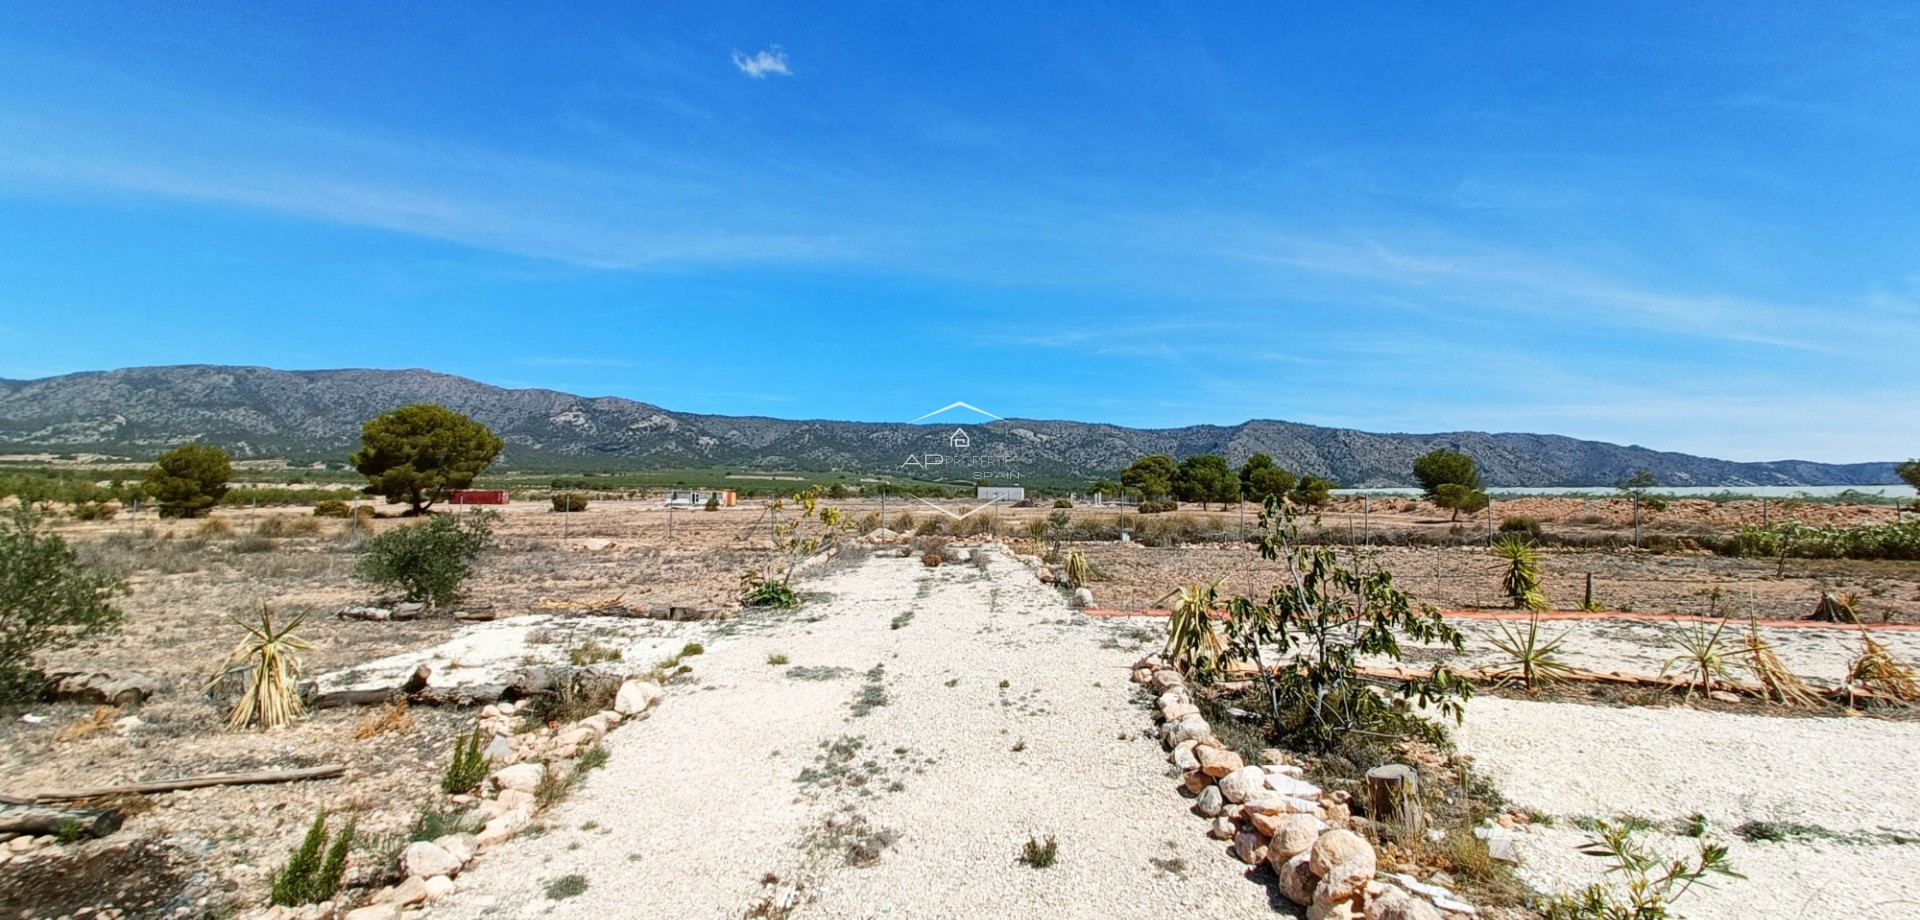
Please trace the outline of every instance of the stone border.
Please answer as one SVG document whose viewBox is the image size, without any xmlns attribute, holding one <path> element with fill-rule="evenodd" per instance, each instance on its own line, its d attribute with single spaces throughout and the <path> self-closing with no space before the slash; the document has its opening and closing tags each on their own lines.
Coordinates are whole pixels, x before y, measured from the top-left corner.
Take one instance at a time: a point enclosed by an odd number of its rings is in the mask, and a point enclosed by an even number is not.
<svg viewBox="0 0 1920 920">
<path fill-rule="evenodd" d="M 1445 888 L 1420 883 L 1404 876 L 1378 873 L 1376 851 L 1357 830 L 1366 827 L 1366 819 L 1352 817 L 1348 792 L 1327 793 L 1302 778 L 1302 770 L 1275 749 L 1261 752 L 1268 765 L 1246 765 L 1242 756 L 1220 743 L 1202 715 L 1184 678 L 1158 654 L 1136 661 L 1130 679 L 1157 693 L 1158 735 L 1169 751 L 1168 760 L 1181 771 L 1183 789 L 1195 798 L 1194 812 L 1209 821 L 1208 835 L 1231 842 L 1231 854 L 1250 866 L 1269 865 L 1277 875 L 1280 892 L 1292 902 L 1306 907 L 1308 920 L 1432 920 L 1474 916 L 1478 909 L 1459 900 Z"/>
</svg>

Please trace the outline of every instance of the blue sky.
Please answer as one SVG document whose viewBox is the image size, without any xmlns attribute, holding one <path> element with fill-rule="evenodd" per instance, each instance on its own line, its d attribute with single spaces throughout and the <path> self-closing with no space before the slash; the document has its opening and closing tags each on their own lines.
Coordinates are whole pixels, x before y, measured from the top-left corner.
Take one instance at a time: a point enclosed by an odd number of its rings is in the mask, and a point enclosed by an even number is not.
<svg viewBox="0 0 1920 920">
<path fill-rule="evenodd" d="M 901 421 L 961 399 L 999 414 L 1166 426 L 1273 418 L 1382 431 L 1541 431 L 1747 460 L 1881 461 L 1919 455 L 1920 219 L 1920 17 L 1901 4 L 840 4 L 0 4 L 0 376 L 19 378 L 142 364 L 229 363 L 295 368 L 423 366 L 495 383 L 637 398 L 684 411 Z"/>
</svg>

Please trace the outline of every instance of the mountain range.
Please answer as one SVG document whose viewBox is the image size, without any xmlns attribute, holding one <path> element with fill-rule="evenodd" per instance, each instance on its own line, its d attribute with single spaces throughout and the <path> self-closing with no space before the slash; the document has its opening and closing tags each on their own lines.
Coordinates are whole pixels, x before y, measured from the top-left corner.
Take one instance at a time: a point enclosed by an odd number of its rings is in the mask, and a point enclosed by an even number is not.
<svg viewBox="0 0 1920 920">
<path fill-rule="evenodd" d="M 546 389 L 508 389 L 433 371 L 364 369 L 288 371 L 257 367 L 188 365 L 87 372 L 33 380 L 0 380 L 0 453 L 100 454 L 141 459 L 193 439 L 221 445 L 237 458 L 339 463 L 356 446 L 363 421 L 400 405 L 431 401 L 466 414 L 490 426 L 507 443 L 498 465 L 509 469 L 571 471 L 637 469 L 839 470 L 929 478 L 1070 485 L 1110 476 L 1143 454 L 1221 453 L 1237 466 L 1250 453 L 1267 452 L 1280 466 L 1357 487 L 1411 486 L 1412 459 L 1435 448 L 1457 449 L 1475 457 L 1489 486 L 1605 487 L 1643 468 L 1673 486 L 1864 485 L 1897 482 L 1892 463 L 1831 464 L 1796 460 L 1741 463 L 1552 435 L 1513 433 L 1381 434 L 1269 420 L 1148 430 L 1064 420 L 993 419 L 957 407 L 921 424 L 799 420 L 694 414 L 617 397 L 585 397 Z"/>
</svg>

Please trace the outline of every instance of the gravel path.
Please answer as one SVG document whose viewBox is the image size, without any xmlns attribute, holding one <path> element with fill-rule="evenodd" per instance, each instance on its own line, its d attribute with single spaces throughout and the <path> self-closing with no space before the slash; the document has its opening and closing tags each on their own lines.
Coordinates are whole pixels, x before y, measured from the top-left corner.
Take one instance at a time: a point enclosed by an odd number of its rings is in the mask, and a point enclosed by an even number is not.
<svg viewBox="0 0 1920 920">
<path fill-rule="evenodd" d="M 1273 917 L 1271 887 L 1252 883 L 1187 811 L 1156 742 L 1140 737 L 1151 715 L 1133 704 L 1127 668 L 1139 656 L 1133 624 L 1098 622 L 1075 613 L 1017 563 L 990 555 L 986 571 L 967 564 L 927 570 L 914 559 L 876 558 L 809 580 L 804 589 L 831 596 L 796 612 L 748 617 L 717 633 L 648 719 L 610 736 L 611 763 L 546 817 L 548 832 L 488 851 L 433 917 L 958 918 L 1023 915 L 1051 917 Z M 1015 861 L 1029 837 L 1058 840 L 1058 863 L 1037 871 Z M 572 873 L 586 878 L 585 893 L 557 901 L 545 894 L 549 882 Z M 854 866 L 861 843 L 877 858 Z M 791 914 L 767 909 L 792 897 Z"/>
<path fill-rule="evenodd" d="M 1920 759 L 1920 724 L 1857 718 L 1775 718 L 1684 709 L 1619 708 L 1481 697 L 1471 701 L 1457 743 L 1512 801 L 1555 817 L 1554 827 L 1536 827 L 1521 840 L 1522 874 L 1543 891 L 1567 890 L 1598 879 L 1606 864 L 1577 852 L 1587 835 L 1572 825 L 1571 818 L 1632 815 L 1669 823 L 1699 812 L 1707 817 L 1714 835 L 1730 846 L 1734 868 L 1749 878 L 1715 880 L 1716 889 L 1696 889 L 1677 905 L 1694 920 L 1833 918 L 1877 920 L 1920 916 L 1920 902 L 1905 887 L 1920 874 L 1920 788 L 1910 771 Z M 1791 842 L 1746 842 L 1732 832 L 1744 822 L 1790 822 L 1819 831 Z M 1662 831 L 1647 836 L 1676 853 L 1687 852 L 1690 841 Z"/>
</svg>

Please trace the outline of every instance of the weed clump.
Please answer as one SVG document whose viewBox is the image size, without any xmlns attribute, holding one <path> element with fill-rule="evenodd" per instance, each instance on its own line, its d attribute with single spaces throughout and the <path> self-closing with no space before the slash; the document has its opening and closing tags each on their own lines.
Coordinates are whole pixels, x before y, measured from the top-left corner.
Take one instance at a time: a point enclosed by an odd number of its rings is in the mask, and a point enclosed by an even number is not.
<svg viewBox="0 0 1920 920">
<path fill-rule="evenodd" d="M 486 777 L 488 770 L 487 759 L 483 750 L 480 730 L 476 727 L 471 733 L 456 740 L 452 758 L 443 776 L 441 784 L 442 791 L 450 795 L 466 793 L 478 786 Z"/>
<path fill-rule="evenodd" d="M 270 898 L 273 905 L 296 906 L 331 900 L 338 890 L 345 871 L 346 859 L 355 835 L 355 822 L 351 817 L 330 844 L 324 808 L 316 816 L 301 844 L 291 853 L 287 862 L 270 876 Z"/>
<path fill-rule="evenodd" d="M 1054 836 L 1050 835 L 1042 842 L 1031 836 L 1022 849 L 1021 862 L 1034 869 L 1044 869 L 1052 866 L 1056 862 L 1058 851 L 1058 844 Z"/>
</svg>

